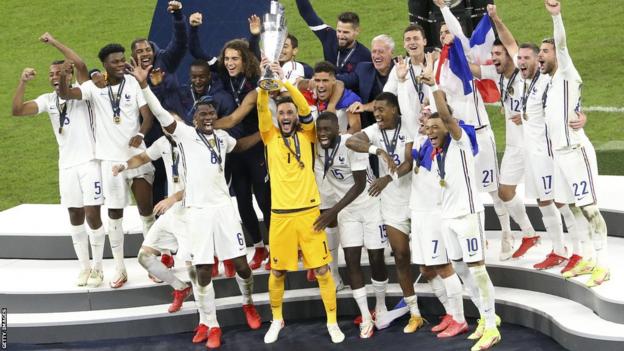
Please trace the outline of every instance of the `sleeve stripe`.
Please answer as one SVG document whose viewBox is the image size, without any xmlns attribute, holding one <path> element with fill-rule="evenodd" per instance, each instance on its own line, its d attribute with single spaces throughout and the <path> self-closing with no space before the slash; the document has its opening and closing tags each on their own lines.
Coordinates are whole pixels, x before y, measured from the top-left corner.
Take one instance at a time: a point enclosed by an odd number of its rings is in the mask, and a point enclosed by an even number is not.
<svg viewBox="0 0 624 351">
<path fill-rule="evenodd" d="M 313 122 L 313 118 L 312 114 L 310 114 L 306 116 L 300 116 L 300 121 L 305 124 L 311 123 Z"/>
<path fill-rule="evenodd" d="M 309 26 L 309 28 L 313 31 L 319 31 L 329 27 L 327 24 L 320 24 L 322 25 L 313 26 Z"/>
</svg>

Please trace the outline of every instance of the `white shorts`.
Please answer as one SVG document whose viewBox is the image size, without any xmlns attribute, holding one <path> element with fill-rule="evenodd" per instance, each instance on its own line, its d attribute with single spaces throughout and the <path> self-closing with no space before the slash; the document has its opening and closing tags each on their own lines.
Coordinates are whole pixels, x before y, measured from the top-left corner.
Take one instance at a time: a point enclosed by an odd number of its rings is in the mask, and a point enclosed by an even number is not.
<svg viewBox="0 0 624 351">
<path fill-rule="evenodd" d="M 382 221 L 380 203 L 379 199 L 375 198 L 369 198 L 370 206 L 363 206 L 353 209 L 348 207 L 339 212 L 338 217 L 338 223 L 340 234 L 340 243 L 343 248 L 352 247 L 360 247 L 364 246 L 367 250 L 383 249 L 387 247 L 388 243 L 387 235 Z"/>
<path fill-rule="evenodd" d="M 449 263 L 445 244 L 442 236 L 441 227 L 441 213 L 438 209 L 434 211 L 419 212 L 411 211 L 411 223 L 410 246 L 412 263 L 426 266 L 443 265 Z"/>
<path fill-rule="evenodd" d="M 178 236 L 180 236 L 175 233 L 183 230 L 183 226 L 180 223 L 178 210 L 182 205 L 178 203 L 171 208 L 157 219 L 154 223 L 145 237 L 142 246 L 146 246 L 155 249 L 159 251 L 164 250 L 177 251 L 179 247 Z"/>
<path fill-rule="evenodd" d="M 533 199 L 538 199 L 542 201 L 554 200 L 554 162 L 551 156 L 547 154 L 531 154 L 527 153 L 525 156 L 525 197 Z"/>
<path fill-rule="evenodd" d="M 410 211 L 409 206 L 407 203 L 403 205 L 381 200 L 381 212 L 383 223 L 384 225 L 393 227 L 399 230 L 405 234 L 409 236 L 410 230 Z"/>
<path fill-rule="evenodd" d="M 447 250 L 448 257 L 452 260 L 462 260 L 467 263 L 481 262 L 484 258 L 484 243 L 479 216 L 483 215 L 483 213 L 475 213 L 456 218 L 448 219 L 443 219 L 441 229 L 443 237 Z"/>
<path fill-rule="evenodd" d="M 500 184 L 511 185 L 517 185 L 523 182 L 525 164 L 524 159 L 524 152 L 521 147 L 513 146 L 506 146 L 506 148 L 502 160 L 500 170 L 500 178 L 499 180 Z"/>
<path fill-rule="evenodd" d="M 184 235 L 188 235 L 188 248 L 192 256 L 192 261 L 194 265 L 203 264 L 213 264 L 215 255 L 222 261 L 235 258 L 246 255 L 246 247 L 244 235 L 240 223 L 240 219 L 231 202 L 217 207 L 200 208 L 190 207 L 185 210 L 186 233 Z"/>
<path fill-rule="evenodd" d="M 499 178 L 499 173 L 495 142 L 493 134 L 489 126 L 487 126 L 476 132 L 476 136 L 479 150 L 477 155 L 475 157 L 475 172 L 477 189 L 481 192 L 490 192 L 498 190 Z"/>
<path fill-rule="evenodd" d="M 102 174 L 102 178 L 104 194 L 104 200 L 105 206 L 111 209 L 122 209 L 130 204 L 130 190 L 132 178 L 143 178 L 152 184 L 154 179 L 154 168 L 152 164 L 148 163 L 134 169 L 124 171 L 117 176 L 112 176 L 112 169 L 113 165 L 117 165 L 123 163 L 125 161 L 115 161 L 101 160 Z"/>
<path fill-rule="evenodd" d="M 597 162 L 594 148 L 589 141 L 582 145 L 569 150 L 554 152 L 554 166 L 555 170 L 554 189 L 556 202 L 574 204 L 579 207 L 597 203 L 597 198 L 595 188 L 595 179 L 597 179 Z"/>
<path fill-rule="evenodd" d="M 59 169 L 59 190 L 61 198 L 61 203 L 64 207 L 71 208 L 81 208 L 85 206 L 95 206 L 102 205 L 104 201 L 101 177 L 100 161 L 92 160 L 85 163 L 64 169 Z"/>
</svg>

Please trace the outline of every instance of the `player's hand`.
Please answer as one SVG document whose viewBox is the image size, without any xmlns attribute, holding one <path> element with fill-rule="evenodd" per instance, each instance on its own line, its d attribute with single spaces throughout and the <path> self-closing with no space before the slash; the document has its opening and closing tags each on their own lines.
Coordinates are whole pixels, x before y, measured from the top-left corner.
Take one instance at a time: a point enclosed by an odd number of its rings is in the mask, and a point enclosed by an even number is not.
<svg viewBox="0 0 624 351">
<path fill-rule="evenodd" d="M 179 1 L 169 1 L 168 4 L 167 11 L 171 13 L 175 12 L 176 11 L 180 11 L 182 8 L 182 3 Z"/>
<path fill-rule="evenodd" d="M 255 35 L 259 35 L 261 32 L 261 20 L 257 15 L 253 14 L 252 16 L 248 18 L 249 26 L 250 33 L 255 36 Z"/>
<path fill-rule="evenodd" d="M 497 19 L 498 19 L 497 8 L 496 10 L 496 5 L 492 4 L 488 4 L 490 5 L 487 5 L 487 12 L 489 17 L 494 20 Z"/>
<path fill-rule="evenodd" d="M 520 114 L 513 115 L 510 119 L 513 123 L 517 125 L 521 125 L 522 123 L 522 119 Z"/>
<path fill-rule="evenodd" d="M 61 67 L 61 74 L 68 75 L 72 74 L 74 66 L 74 65 L 73 61 L 69 60 L 65 60 Z"/>
<path fill-rule="evenodd" d="M 280 80 L 284 80 L 284 74 L 279 62 L 274 62 L 270 64 L 271 71 L 280 78 L 278 79 Z"/>
<path fill-rule="evenodd" d="M 559 15 L 561 11 L 561 9 L 560 2 L 556 0 L 544 0 L 545 6 L 548 12 L 553 16 Z"/>
<path fill-rule="evenodd" d="M 347 112 L 352 113 L 361 113 L 365 111 L 364 109 L 364 105 L 360 102 L 354 102 L 354 103 L 350 105 L 347 109 Z"/>
<path fill-rule="evenodd" d="M 126 165 L 124 164 L 117 164 L 112 166 L 112 172 L 113 176 L 117 176 L 118 174 L 122 172 L 126 169 Z"/>
<path fill-rule="evenodd" d="M 447 6 L 445 0 L 433 0 L 433 1 L 439 8 L 443 8 Z"/>
<path fill-rule="evenodd" d="M 422 82 L 427 85 L 432 86 L 435 84 L 434 73 L 433 75 L 434 54 L 432 53 L 426 53 L 425 56 L 426 64 L 423 69 L 420 78 L 421 82 Z"/>
<path fill-rule="evenodd" d="M 569 122 L 569 126 L 574 130 L 577 130 L 583 128 L 587 121 L 587 117 L 584 113 L 579 111 L 580 112 L 576 112 L 577 116 L 578 116 L 578 120 Z"/>
<path fill-rule="evenodd" d="M 335 222 L 337 218 L 337 214 L 338 214 L 332 207 L 331 209 L 325 210 L 315 221 L 313 225 L 314 231 L 317 232 L 323 230 L 333 222 Z"/>
<path fill-rule="evenodd" d="M 144 68 L 132 58 L 131 59 L 131 64 L 132 70 L 128 70 L 128 74 L 130 74 L 140 83 L 142 87 L 147 83 L 147 78 L 151 69 L 154 66 L 150 65 L 148 67 Z"/>
<path fill-rule="evenodd" d="M 390 182 L 392 179 L 388 174 L 387 176 L 381 177 L 374 180 L 371 185 L 369 189 L 369 195 L 375 197 L 380 195 L 381 193 Z"/>
<path fill-rule="evenodd" d="M 36 75 L 36 73 L 35 69 L 31 68 L 25 68 L 22 73 L 20 79 L 23 83 L 24 82 L 30 81 L 34 79 Z"/>
<path fill-rule="evenodd" d="M 377 154 L 380 160 L 386 164 L 388 171 L 389 174 L 396 173 L 398 165 L 394 162 L 394 160 L 386 151 L 382 149 L 377 149 Z"/>
<path fill-rule="evenodd" d="M 129 146 L 132 147 L 136 148 L 140 146 L 143 140 L 143 136 L 141 135 L 136 135 L 132 137 L 129 142 Z"/>
<path fill-rule="evenodd" d="M 44 34 L 40 36 L 39 40 L 44 43 L 53 45 L 56 41 L 56 40 L 50 33 L 46 32 Z"/>
<path fill-rule="evenodd" d="M 196 12 L 192 14 L 191 14 L 189 18 L 189 23 L 191 26 L 192 27 L 197 27 L 201 25 L 202 23 L 202 15 L 200 12 Z"/>
<path fill-rule="evenodd" d="M 160 201 L 154 206 L 153 213 L 156 215 L 162 215 L 174 205 L 177 201 L 175 197 L 176 196 L 170 196 Z"/>
<path fill-rule="evenodd" d="M 398 56 L 395 60 L 396 73 L 397 77 L 401 82 L 406 80 L 406 78 L 409 68 L 407 60 L 402 56 Z"/>
</svg>

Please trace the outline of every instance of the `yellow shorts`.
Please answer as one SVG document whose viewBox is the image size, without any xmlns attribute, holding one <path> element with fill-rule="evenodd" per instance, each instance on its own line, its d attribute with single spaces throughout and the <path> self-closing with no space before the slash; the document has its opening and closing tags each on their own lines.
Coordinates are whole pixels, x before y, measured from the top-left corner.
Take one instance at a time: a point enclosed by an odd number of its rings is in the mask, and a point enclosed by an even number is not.
<svg viewBox="0 0 624 351">
<path fill-rule="evenodd" d="M 272 213 L 270 221 L 269 240 L 270 250 L 271 268 L 277 270 L 298 271 L 298 248 L 302 250 L 304 267 L 310 269 L 321 267 L 332 261 L 331 255 L 328 249 L 326 235 L 325 231 L 315 232 L 313 228 L 313 224 L 320 214 L 318 207 L 298 212 L 282 214 Z"/>
</svg>

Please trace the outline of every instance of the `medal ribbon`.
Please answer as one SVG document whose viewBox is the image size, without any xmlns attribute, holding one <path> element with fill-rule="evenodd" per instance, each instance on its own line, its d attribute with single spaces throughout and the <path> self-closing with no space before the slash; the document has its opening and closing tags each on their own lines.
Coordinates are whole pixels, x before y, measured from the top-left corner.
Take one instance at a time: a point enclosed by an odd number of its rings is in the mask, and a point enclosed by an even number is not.
<svg viewBox="0 0 624 351">
<path fill-rule="evenodd" d="M 401 120 L 399 119 L 391 142 L 389 142 L 387 135 L 385 130 L 381 130 L 381 132 L 383 140 L 386 150 L 389 154 L 389 155 L 393 155 L 394 153 L 401 128 Z"/>
<path fill-rule="evenodd" d="M 196 132 L 199 137 L 209 150 L 213 156 L 217 159 L 220 171 L 221 169 L 222 171 L 222 158 L 220 152 L 220 146 L 219 141 L 216 136 L 216 133 L 213 132 L 213 139 L 216 146 L 217 150 L 211 145 L 206 137 L 203 133 L 196 129 Z"/>
<path fill-rule="evenodd" d="M 229 79 L 229 80 L 232 93 L 233 93 L 237 106 L 240 106 L 241 101 L 240 100 L 240 95 L 246 82 L 246 78 L 243 78 L 239 87 L 238 90 L 236 90 L 232 81 L 232 78 Z"/>
<path fill-rule="evenodd" d="M 289 151 L 296 159 L 301 169 L 302 168 L 304 167 L 304 163 L 301 160 L 300 142 L 299 141 L 297 132 L 296 131 L 293 135 L 294 144 L 295 146 L 295 150 L 292 149 L 289 142 L 288 137 L 286 137 L 282 135 L 282 138 L 286 147 L 287 147 Z"/>
<path fill-rule="evenodd" d="M 113 117 L 120 117 L 121 112 L 120 105 L 121 98 L 122 94 L 125 84 L 125 78 L 120 82 L 118 90 L 116 94 L 115 93 L 114 95 L 112 90 L 111 85 L 107 85 L 108 90 L 108 94 L 113 112 Z"/>
<path fill-rule="evenodd" d="M 56 106 L 59 113 L 59 134 L 63 133 L 62 132 L 63 127 L 67 118 L 67 102 L 60 104 L 60 101 L 58 95 L 56 98 Z"/>
<path fill-rule="evenodd" d="M 420 103 L 423 104 L 424 96 L 424 94 L 422 94 L 423 83 L 421 82 L 419 83 L 413 71 L 413 66 L 410 60 L 409 65 L 409 69 L 408 69 L 411 79 L 412 82 L 417 92 Z"/>
<path fill-rule="evenodd" d="M 512 85 L 514 82 L 519 72 L 519 68 L 515 68 L 514 71 L 509 79 L 506 89 L 503 90 L 503 84 L 504 76 L 501 74 L 499 82 L 499 86 L 501 93 L 501 105 L 505 106 L 504 105 L 504 103 L 509 95 L 509 89 Z"/>
<path fill-rule="evenodd" d="M 341 140 L 341 136 L 338 136 L 335 143 L 334 147 L 330 155 L 328 149 L 324 149 L 325 156 L 324 163 L 324 168 L 323 179 L 325 178 L 328 171 L 331 167 L 332 167 L 335 156 L 340 145 Z"/>
<path fill-rule="evenodd" d="M 523 115 L 526 115 L 526 110 L 527 106 L 528 98 L 532 90 L 540 76 L 540 71 L 538 70 L 536 74 L 533 78 L 527 90 L 526 80 L 524 84 L 524 89 L 522 97 L 522 103 Z"/>
<path fill-rule="evenodd" d="M 437 161 L 438 167 L 438 173 L 441 179 L 441 185 L 444 181 L 445 177 L 445 162 L 447 154 L 448 149 L 450 144 L 450 136 L 449 134 L 445 143 L 442 148 L 442 152 L 436 152 L 435 156 Z"/>
</svg>

